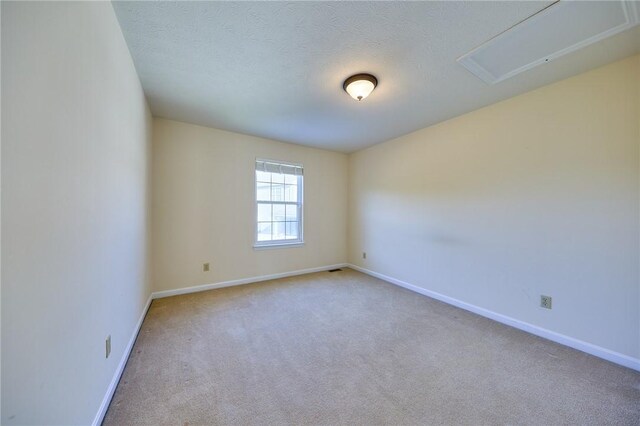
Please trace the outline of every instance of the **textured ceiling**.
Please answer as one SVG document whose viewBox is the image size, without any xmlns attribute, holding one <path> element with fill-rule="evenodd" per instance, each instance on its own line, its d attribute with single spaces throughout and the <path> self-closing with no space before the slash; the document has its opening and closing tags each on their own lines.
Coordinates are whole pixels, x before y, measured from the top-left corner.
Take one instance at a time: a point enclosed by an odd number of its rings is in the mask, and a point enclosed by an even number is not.
<svg viewBox="0 0 640 426">
<path fill-rule="evenodd" d="M 640 51 L 640 26 L 493 86 L 489 86 L 455 62 L 458 57 L 547 6 L 550 2 L 146 2 L 114 2 L 114 7 L 154 115 L 192 123 L 310 146 L 349 152 L 399 136 L 549 83 L 625 57 Z M 378 77 L 379 85 L 369 98 L 359 104 L 342 91 L 343 79 L 358 72 L 370 72 Z"/>
</svg>

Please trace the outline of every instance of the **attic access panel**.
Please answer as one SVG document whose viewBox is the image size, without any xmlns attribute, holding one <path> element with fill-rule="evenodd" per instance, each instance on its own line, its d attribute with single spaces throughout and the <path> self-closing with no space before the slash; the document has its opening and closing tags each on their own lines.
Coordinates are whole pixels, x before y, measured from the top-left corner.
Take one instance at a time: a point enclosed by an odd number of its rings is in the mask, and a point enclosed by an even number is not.
<svg viewBox="0 0 640 426">
<path fill-rule="evenodd" d="M 617 0 L 598 2 L 558 1 L 486 42 L 456 60 L 465 68 L 488 84 L 495 84 L 538 66 L 631 28 L 640 23 L 640 2 Z"/>
</svg>

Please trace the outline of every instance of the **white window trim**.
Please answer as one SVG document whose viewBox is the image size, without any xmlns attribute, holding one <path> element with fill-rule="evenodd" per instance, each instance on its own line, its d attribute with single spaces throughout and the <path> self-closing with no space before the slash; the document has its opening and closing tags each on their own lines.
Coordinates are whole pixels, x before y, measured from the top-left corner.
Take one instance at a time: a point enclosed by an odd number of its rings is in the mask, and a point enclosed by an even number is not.
<svg viewBox="0 0 640 426">
<path fill-rule="evenodd" d="M 261 158 L 256 158 L 253 164 L 253 175 L 254 193 L 253 197 L 254 209 L 254 241 L 253 248 L 257 250 L 268 249 L 289 248 L 300 247 L 304 246 L 304 165 L 288 161 L 276 160 Z M 302 168 L 303 172 L 301 176 L 303 182 L 298 181 L 298 197 L 299 203 L 297 203 L 298 208 L 299 228 L 299 238 L 295 240 L 283 240 L 257 241 L 258 231 L 258 222 L 257 218 L 258 212 L 258 205 L 260 204 L 257 199 L 257 185 L 255 164 L 260 161 L 284 164 Z M 269 204 L 277 204 L 280 202 L 269 202 Z M 283 201 L 282 204 L 288 204 Z"/>
</svg>

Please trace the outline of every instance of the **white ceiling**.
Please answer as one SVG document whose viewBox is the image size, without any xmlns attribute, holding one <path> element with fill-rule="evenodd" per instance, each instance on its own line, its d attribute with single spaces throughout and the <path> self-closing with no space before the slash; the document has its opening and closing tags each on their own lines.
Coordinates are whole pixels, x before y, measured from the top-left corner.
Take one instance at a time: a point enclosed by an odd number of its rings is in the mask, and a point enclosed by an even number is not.
<svg viewBox="0 0 640 426">
<path fill-rule="evenodd" d="M 547 6 L 550 2 L 159 2 L 114 2 L 114 7 L 153 113 L 157 116 L 299 144 L 347 152 L 382 142 L 549 83 L 640 52 L 640 26 L 494 85 L 487 85 L 456 62 L 457 58 Z M 370 72 L 377 76 L 379 85 L 369 98 L 358 104 L 341 89 L 344 79 L 358 72 Z"/>
</svg>

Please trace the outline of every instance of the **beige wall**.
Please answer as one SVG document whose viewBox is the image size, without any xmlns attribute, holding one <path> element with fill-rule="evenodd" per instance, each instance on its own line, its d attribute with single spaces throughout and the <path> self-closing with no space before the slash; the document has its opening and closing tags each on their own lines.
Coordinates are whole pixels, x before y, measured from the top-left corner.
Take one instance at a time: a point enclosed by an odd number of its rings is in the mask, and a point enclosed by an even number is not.
<svg viewBox="0 0 640 426">
<path fill-rule="evenodd" d="M 153 273 L 154 291 L 163 291 L 198 285 L 313 268 L 345 262 L 346 257 L 347 185 L 347 158 L 345 154 L 293 145 L 179 122 L 155 118 L 153 130 Z M 254 174 L 256 157 L 300 163 L 304 164 L 304 233 L 305 243 L 303 247 L 257 250 L 253 248 L 255 227 Z M 202 272 L 203 262 L 211 262 L 211 272 Z"/>
<path fill-rule="evenodd" d="M 349 262 L 441 294 L 636 358 L 640 358 L 640 278 L 639 274 L 640 138 L 640 55 L 545 87 L 350 155 Z M 553 310 L 546 310 L 539 307 L 540 294 L 553 296 Z"/>
<path fill-rule="evenodd" d="M 2 201 L 2 363 L 1 370 L 2 404 L 1 424 L 90 424 L 96 415 L 150 293 L 147 264 L 149 161 L 151 118 L 136 72 L 110 3 L 34 3 L 2 2 Z M 105 337 L 112 335 L 112 355 L 105 359 Z"/>
<path fill-rule="evenodd" d="M 469 303 L 640 359 L 640 55 L 584 74 L 350 155 L 303 147 L 161 119 L 152 120 L 121 31 L 109 3 L 2 3 L 2 179 L 1 424 L 88 424 L 94 418 L 151 291 L 161 291 L 350 262 Z M 255 157 L 298 162 L 305 166 L 305 245 L 298 248 L 253 250 L 255 206 L 253 172 Z M 553 311 L 539 309 L 539 294 L 554 296 Z M 104 358 L 104 338 L 110 334 L 114 342 L 111 358 Z M 201 272 L 203 262 L 211 262 L 211 272 Z"/>
</svg>

